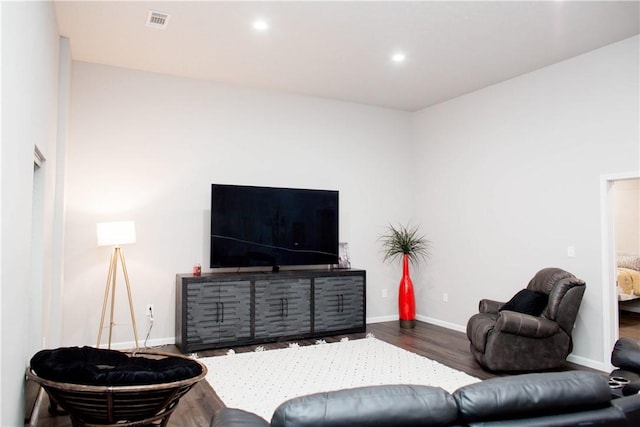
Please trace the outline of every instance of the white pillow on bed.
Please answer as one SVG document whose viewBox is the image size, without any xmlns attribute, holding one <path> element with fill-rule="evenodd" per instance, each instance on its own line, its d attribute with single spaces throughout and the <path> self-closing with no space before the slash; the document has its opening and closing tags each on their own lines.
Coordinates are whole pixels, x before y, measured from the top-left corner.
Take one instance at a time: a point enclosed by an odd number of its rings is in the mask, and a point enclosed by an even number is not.
<svg viewBox="0 0 640 427">
<path fill-rule="evenodd" d="M 633 269 L 634 270 L 640 271 L 640 256 L 634 255 L 618 255 L 617 258 L 617 267 Z"/>
</svg>

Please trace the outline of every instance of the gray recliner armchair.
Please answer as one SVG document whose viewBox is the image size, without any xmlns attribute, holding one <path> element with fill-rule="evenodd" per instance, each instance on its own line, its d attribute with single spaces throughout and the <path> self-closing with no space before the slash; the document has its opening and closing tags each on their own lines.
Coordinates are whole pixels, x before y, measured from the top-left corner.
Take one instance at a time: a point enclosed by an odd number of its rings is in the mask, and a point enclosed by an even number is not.
<svg viewBox="0 0 640 427">
<path fill-rule="evenodd" d="M 470 341 L 470 350 L 477 361 L 484 367 L 492 371 L 527 371 L 551 369 L 560 366 L 572 350 L 572 331 L 585 289 L 585 282 L 577 278 L 573 274 L 558 268 L 545 268 L 537 273 L 531 280 L 526 289 L 519 292 L 507 303 L 484 299 L 479 302 L 479 313 L 472 316 L 467 323 L 467 335 Z"/>
</svg>

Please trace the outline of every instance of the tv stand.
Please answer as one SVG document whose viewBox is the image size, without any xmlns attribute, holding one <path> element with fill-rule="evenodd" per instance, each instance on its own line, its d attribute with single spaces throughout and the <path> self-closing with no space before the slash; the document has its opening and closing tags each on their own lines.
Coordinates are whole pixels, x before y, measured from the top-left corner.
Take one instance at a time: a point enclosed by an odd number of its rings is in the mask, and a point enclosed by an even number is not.
<svg viewBox="0 0 640 427">
<path fill-rule="evenodd" d="M 184 354 L 201 350 L 254 344 L 275 341 L 309 338 L 365 331 L 366 301 L 366 274 L 364 270 L 349 269 L 323 270 L 280 271 L 277 275 L 272 272 L 210 273 L 199 276 L 180 274 L 176 275 L 176 344 Z"/>
</svg>

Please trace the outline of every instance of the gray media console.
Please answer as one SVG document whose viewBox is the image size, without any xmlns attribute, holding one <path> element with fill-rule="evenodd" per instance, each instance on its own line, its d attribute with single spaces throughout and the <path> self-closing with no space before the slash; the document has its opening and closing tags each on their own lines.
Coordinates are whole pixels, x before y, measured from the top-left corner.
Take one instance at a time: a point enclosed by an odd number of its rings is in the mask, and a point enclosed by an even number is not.
<svg viewBox="0 0 640 427">
<path fill-rule="evenodd" d="M 309 270 L 283 271 L 275 273 L 214 273 L 197 276 L 180 274 L 176 276 L 176 344 L 184 354 L 201 350 L 268 342 L 361 332 L 365 332 L 366 300 L 366 274 L 365 270 L 339 269 L 335 270 Z"/>
</svg>

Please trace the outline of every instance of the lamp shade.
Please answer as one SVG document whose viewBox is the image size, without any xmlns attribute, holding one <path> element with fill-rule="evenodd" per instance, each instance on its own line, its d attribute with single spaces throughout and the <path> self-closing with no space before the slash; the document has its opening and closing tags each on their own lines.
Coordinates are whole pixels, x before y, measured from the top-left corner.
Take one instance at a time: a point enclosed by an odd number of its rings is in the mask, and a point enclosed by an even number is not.
<svg viewBox="0 0 640 427">
<path fill-rule="evenodd" d="M 98 246 L 118 246 L 126 244 L 131 244 L 136 242 L 135 223 L 134 221 L 117 221 L 113 222 L 104 222 L 96 224 L 97 234 L 97 242 Z"/>
</svg>

